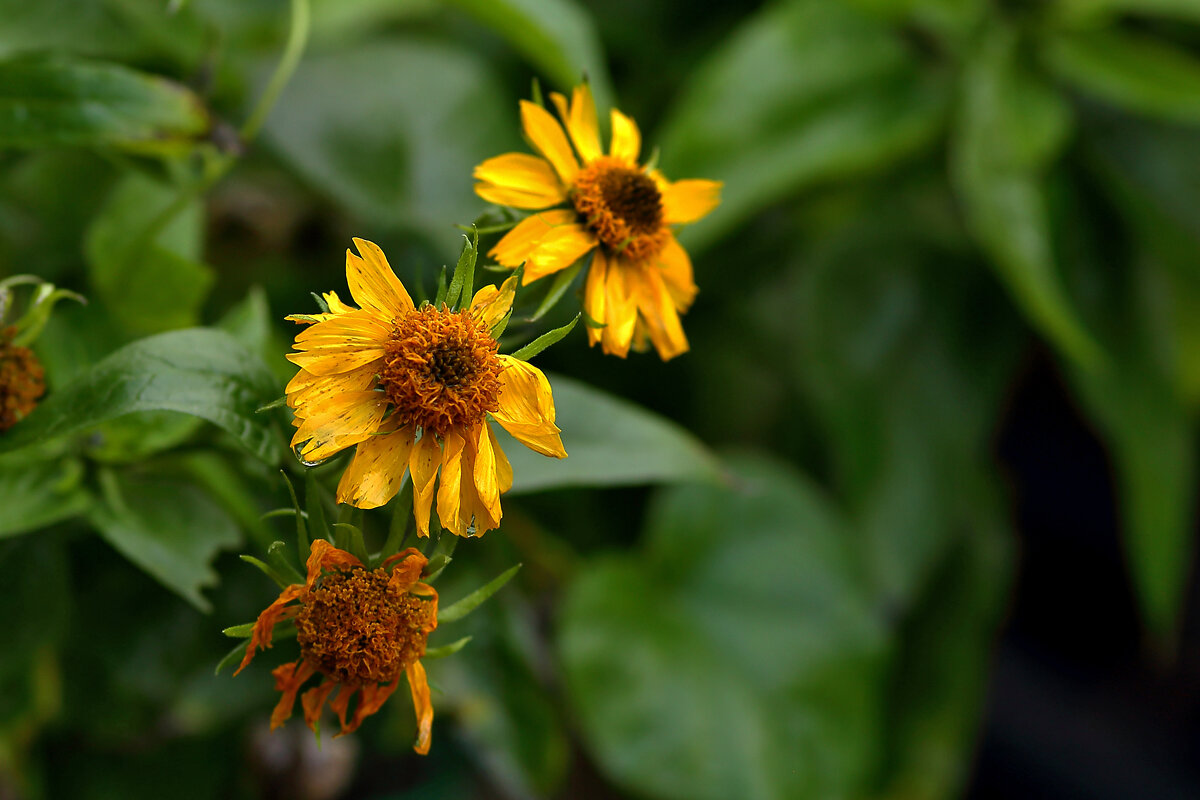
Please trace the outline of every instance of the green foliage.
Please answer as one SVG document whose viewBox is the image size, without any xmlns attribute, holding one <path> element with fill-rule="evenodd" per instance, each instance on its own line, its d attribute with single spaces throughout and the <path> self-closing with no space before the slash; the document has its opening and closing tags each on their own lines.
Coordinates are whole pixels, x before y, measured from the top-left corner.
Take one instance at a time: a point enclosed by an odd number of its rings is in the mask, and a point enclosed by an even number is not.
<svg viewBox="0 0 1200 800">
<path fill-rule="evenodd" d="M 560 648 L 569 690 L 589 745 L 608 773 L 636 792 L 664 798 L 801 798 L 855 795 L 865 787 L 877 756 L 881 706 L 879 677 L 884 664 L 885 634 L 872 608 L 864 570 L 845 525 L 819 492 L 788 470 L 770 462 L 743 461 L 733 470 L 733 488 L 683 487 L 666 492 L 652 512 L 647 540 L 641 552 L 594 562 L 573 585 L 564 608 Z"/>
<path fill-rule="evenodd" d="M 23 60 L 0 63 L 0 147 L 42 147 L 54 145 L 120 149 L 133 152 L 164 155 L 184 153 L 208 136 L 212 127 L 210 116 L 198 98 L 188 90 L 156 76 L 144 74 L 119 65 L 59 58 L 43 60 Z"/>
<path fill-rule="evenodd" d="M 20 426 L 0 442 L 0 452 L 13 452 L 44 440 L 82 432 L 103 422 L 135 412 L 157 410 L 182 412 L 206 419 L 224 428 L 256 456 L 272 464 L 280 460 L 279 444 L 268 418 L 255 414 L 257 408 L 270 400 L 277 390 L 264 366 L 226 333 L 208 329 L 194 329 L 161 334 L 130 344 L 102 360 L 44 402 Z"/>
<path fill-rule="evenodd" d="M 716 458 L 693 437 L 673 423 L 619 399 L 570 379 L 551 375 L 559 428 L 563 428 L 563 441 L 569 458 L 559 461 L 537 454 L 519 444 L 497 426 L 496 431 L 502 447 L 512 465 L 514 476 L 513 494 L 572 486 L 612 486 L 695 479 L 715 481 L 720 475 Z"/>
</svg>

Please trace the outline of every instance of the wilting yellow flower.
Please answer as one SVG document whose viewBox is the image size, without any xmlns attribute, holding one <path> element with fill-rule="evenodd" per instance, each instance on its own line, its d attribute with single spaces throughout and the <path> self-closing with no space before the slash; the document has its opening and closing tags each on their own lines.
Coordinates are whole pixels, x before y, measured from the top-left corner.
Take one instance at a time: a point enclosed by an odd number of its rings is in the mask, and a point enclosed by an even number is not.
<svg viewBox="0 0 1200 800">
<path fill-rule="evenodd" d="M 15 327 L 0 329 L 0 432 L 7 430 L 32 411 L 45 390 L 44 375 L 42 366 L 32 351 L 25 347 L 14 345 Z"/>
<path fill-rule="evenodd" d="M 356 444 L 356 453 L 337 487 L 337 501 L 365 508 L 381 507 L 397 493 L 406 470 L 411 474 L 417 531 L 427 536 L 435 479 L 441 466 L 436 508 L 442 525 L 458 535 L 479 535 L 500 525 L 500 494 L 512 487 L 512 469 L 488 421 L 489 415 L 521 443 L 546 456 L 565 458 L 549 383 L 541 370 L 511 356 L 499 354 L 491 330 L 509 312 L 515 293 L 515 279 L 477 291 L 469 308 L 456 312 L 427 305 L 418 310 L 376 244 L 355 238 L 361 258 L 347 250 L 347 282 L 359 309 L 345 304 L 332 291 L 325 296 L 330 313 L 287 317 L 312 326 L 297 335 L 290 360 L 302 368 L 285 389 L 298 428 L 291 442 L 303 460 L 317 462 Z"/>
<path fill-rule="evenodd" d="M 433 712 L 425 670 L 419 660 L 425 653 L 427 637 L 437 627 L 437 591 L 418 580 L 428 560 L 412 547 L 385 560 L 379 568 L 368 571 L 356 557 L 320 539 L 314 541 L 307 563 L 307 583 L 289 585 L 257 619 L 245 655 L 235 675 L 250 663 L 259 649 L 271 648 L 275 625 L 294 619 L 302 658 L 272 671 L 281 697 L 271 716 L 272 731 L 290 718 L 300 687 L 317 673 L 325 678 L 300 697 L 306 723 L 314 732 L 327 699 L 340 720 L 340 736 L 356 730 L 367 716 L 375 713 L 397 688 L 401 675 L 407 676 L 418 721 L 418 736 L 414 749 L 423 755 L 429 751 Z M 356 692 L 359 696 L 353 715 L 347 720 L 350 703 Z"/>
<path fill-rule="evenodd" d="M 649 339 L 665 361 L 689 349 L 678 315 L 688 309 L 697 292 L 691 261 L 668 227 L 692 222 L 708 214 L 719 203 L 720 182 L 705 180 L 668 181 L 658 170 L 648 171 L 639 166 L 640 134 L 635 122 L 615 109 L 611 111 L 612 138 L 607 156 L 601 148 L 595 104 L 588 85 L 575 88 L 569 106 L 564 95 L 550 94 L 570 136 L 548 111 L 534 103 L 522 101 L 520 107 L 525 136 L 541 157 L 513 152 L 486 160 L 475 168 L 476 192 L 484 199 L 499 205 L 539 211 L 517 224 L 489 253 L 504 267 L 525 266 L 523 282 L 533 281 L 571 265 L 595 249 L 585 288 L 584 311 L 604 328 L 588 327 L 590 344 L 601 343 L 605 352 L 624 357 L 630 348 L 645 349 Z"/>
</svg>

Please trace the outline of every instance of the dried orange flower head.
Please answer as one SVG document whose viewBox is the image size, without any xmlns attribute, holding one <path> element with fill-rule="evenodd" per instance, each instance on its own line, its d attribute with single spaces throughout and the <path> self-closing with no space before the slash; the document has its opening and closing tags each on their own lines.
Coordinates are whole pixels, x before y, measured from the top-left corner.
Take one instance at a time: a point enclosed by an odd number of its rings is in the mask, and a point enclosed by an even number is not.
<svg viewBox="0 0 1200 800">
<path fill-rule="evenodd" d="M 674 228 L 700 220 L 719 204 L 720 182 L 697 179 L 670 181 L 653 166 L 639 164 L 642 142 L 637 123 L 614 108 L 610 114 L 612 136 L 606 153 L 602 147 L 595 104 L 588 85 L 576 87 L 570 99 L 556 92 L 549 95 L 560 119 L 536 103 L 520 102 L 523 132 L 537 154 L 508 153 L 485 160 L 474 169 L 476 194 L 491 203 L 532 211 L 488 252 L 504 267 L 524 266 L 523 281 L 527 283 L 564 269 L 593 253 L 584 290 L 584 312 L 603 326 L 588 326 L 589 342 L 602 345 L 604 352 L 624 357 L 631 347 L 645 350 L 652 344 L 664 360 L 686 352 L 689 346 L 680 321 L 697 294 L 690 257 L 675 238 Z"/>
<path fill-rule="evenodd" d="M 410 593 L 401 581 L 394 580 L 394 573 L 383 568 L 368 571 L 360 566 L 348 570 L 328 573 L 301 599 L 302 605 L 296 616 L 297 637 L 302 653 L 320 672 L 341 683 L 391 683 L 409 666 L 424 655 L 427 637 L 436 627 L 436 609 L 433 604 Z"/>
<path fill-rule="evenodd" d="M 16 330 L 10 327 L 0 331 L 0 432 L 7 430 L 30 413 L 36 407 L 38 399 L 45 393 L 44 368 L 30 349 L 12 344 Z"/>
<path fill-rule="evenodd" d="M 365 718 L 376 712 L 397 688 L 402 675 L 407 677 L 418 719 L 418 737 L 414 749 L 423 755 L 429 750 L 433 713 L 425 671 L 419 659 L 425 654 L 427 636 L 437 627 L 437 592 L 418 580 L 428 560 L 412 547 L 388 559 L 378 568 L 369 571 L 357 558 L 319 538 L 314 542 L 307 563 L 307 582 L 286 586 L 276 600 L 259 615 L 238 673 L 252 661 L 258 650 L 271 647 L 275 625 L 294 619 L 301 651 L 301 660 L 278 667 L 272 672 L 281 697 L 271 717 L 272 730 L 282 725 L 291 715 L 301 686 L 316 674 L 324 677 L 321 683 L 306 690 L 301 698 L 306 723 L 315 731 L 326 701 L 339 718 L 341 736 L 356 730 Z M 350 704 L 357 695 L 357 703 L 351 716 Z"/>
</svg>

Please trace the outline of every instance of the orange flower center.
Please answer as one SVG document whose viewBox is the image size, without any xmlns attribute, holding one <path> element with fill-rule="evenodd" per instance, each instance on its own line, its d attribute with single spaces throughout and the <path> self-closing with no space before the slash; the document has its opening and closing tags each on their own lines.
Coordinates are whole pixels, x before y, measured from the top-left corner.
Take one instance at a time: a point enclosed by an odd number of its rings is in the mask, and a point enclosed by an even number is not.
<svg viewBox="0 0 1200 800">
<path fill-rule="evenodd" d="M 303 656 L 321 671 L 336 681 L 352 685 L 372 682 L 391 683 L 406 668 L 424 655 L 427 637 L 436 626 L 435 605 L 406 592 L 392 581 L 392 573 L 382 568 L 371 571 L 356 566 L 349 570 L 326 574 L 317 587 L 301 598 L 302 605 L 296 617 L 297 636 Z"/>
<path fill-rule="evenodd" d="M 624 161 L 609 157 L 599 157 L 576 175 L 571 197 L 574 207 L 585 223 L 610 252 L 623 255 L 633 260 L 641 260 L 658 255 L 669 234 L 663 222 L 662 196 L 655 181 L 643 171 L 629 167 Z"/>
<path fill-rule="evenodd" d="M 37 401 L 45 391 L 44 370 L 33 352 L 27 348 L 13 345 L 11 341 L 16 332 L 12 327 L 0 331 L 0 432 L 7 430 L 30 413 L 37 406 Z"/>
<path fill-rule="evenodd" d="M 427 306 L 396 318 L 390 339 L 385 345 L 385 362 L 380 374 L 380 382 L 402 423 L 441 435 L 456 427 L 471 427 L 499 408 L 501 364 L 497 356 L 498 344 L 486 327 L 474 320 L 468 311 L 452 312 Z"/>
</svg>

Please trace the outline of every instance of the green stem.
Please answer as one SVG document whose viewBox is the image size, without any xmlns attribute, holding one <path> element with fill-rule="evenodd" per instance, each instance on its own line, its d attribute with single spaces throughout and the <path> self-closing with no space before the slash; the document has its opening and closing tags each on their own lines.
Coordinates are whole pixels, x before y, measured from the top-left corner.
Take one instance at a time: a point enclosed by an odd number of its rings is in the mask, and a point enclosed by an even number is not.
<svg viewBox="0 0 1200 800">
<path fill-rule="evenodd" d="M 299 62 L 307 43 L 310 17 L 308 0 L 291 0 L 291 23 L 288 39 L 281 59 L 253 111 L 241 130 L 241 136 L 244 141 L 249 141 L 255 138 L 279 96 L 289 81 Z"/>
</svg>

